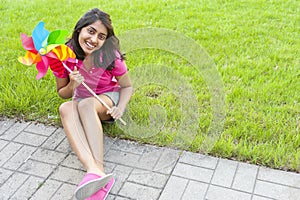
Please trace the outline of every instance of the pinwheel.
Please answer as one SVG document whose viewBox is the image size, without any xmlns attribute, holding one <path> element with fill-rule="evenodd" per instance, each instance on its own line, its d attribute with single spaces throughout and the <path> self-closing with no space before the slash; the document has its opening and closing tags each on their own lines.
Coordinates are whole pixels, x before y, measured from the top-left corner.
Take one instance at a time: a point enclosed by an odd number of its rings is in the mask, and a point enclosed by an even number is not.
<svg viewBox="0 0 300 200">
<path fill-rule="evenodd" d="M 33 31 L 31 37 L 29 37 L 23 33 L 21 35 L 22 45 L 26 51 L 25 56 L 18 58 L 18 61 L 25 65 L 29 66 L 36 63 L 36 68 L 38 72 L 36 79 L 39 79 L 45 76 L 49 68 L 49 66 L 55 76 L 61 78 L 65 73 L 65 69 L 70 73 L 73 71 L 62 61 L 68 61 L 73 63 L 77 63 L 76 56 L 74 52 L 69 47 L 65 45 L 65 38 L 68 33 L 66 30 L 58 30 L 50 32 L 44 28 L 44 22 L 39 22 Z M 98 97 L 93 90 L 88 87 L 83 81 L 82 85 L 97 99 L 109 110 L 111 109 L 105 102 Z M 120 118 L 119 120 L 126 126 L 126 122 Z"/>
<path fill-rule="evenodd" d="M 49 66 L 55 76 L 60 77 L 64 74 L 64 69 L 63 62 L 57 62 L 60 61 L 64 61 L 70 59 L 75 59 L 76 55 L 68 46 L 64 45 L 65 41 L 65 37 L 67 36 L 68 32 L 65 30 L 57 30 L 50 33 L 44 27 L 44 23 L 40 22 L 35 28 L 32 33 L 32 37 L 29 37 L 25 34 L 21 34 L 21 38 L 24 49 L 27 50 L 25 56 L 18 59 L 22 64 L 29 65 L 35 64 L 38 71 L 36 78 L 39 79 L 46 75 Z"/>
</svg>

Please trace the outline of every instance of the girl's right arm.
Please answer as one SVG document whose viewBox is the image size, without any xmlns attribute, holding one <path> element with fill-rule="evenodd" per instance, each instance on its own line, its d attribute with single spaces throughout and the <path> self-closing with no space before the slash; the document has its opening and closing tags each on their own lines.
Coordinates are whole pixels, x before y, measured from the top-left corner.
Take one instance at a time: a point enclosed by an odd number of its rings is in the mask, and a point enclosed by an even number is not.
<svg viewBox="0 0 300 200">
<path fill-rule="evenodd" d="M 56 85 L 58 93 L 58 94 L 61 98 L 66 99 L 70 98 L 73 96 L 73 92 L 75 88 L 79 86 L 84 80 L 83 76 L 80 74 L 76 67 L 75 67 L 73 71 L 69 74 L 69 77 L 63 78 L 57 78 L 56 76 Z"/>
<path fill-rule="evenodd" d="M 71 98 L 73 94 L 73 89 L 70 85 L 69 77 L 63 78 L 57 78 L 56 76 L 56 85 L 58 94 L 61 98 L 66 99 Z"/>
</svg>

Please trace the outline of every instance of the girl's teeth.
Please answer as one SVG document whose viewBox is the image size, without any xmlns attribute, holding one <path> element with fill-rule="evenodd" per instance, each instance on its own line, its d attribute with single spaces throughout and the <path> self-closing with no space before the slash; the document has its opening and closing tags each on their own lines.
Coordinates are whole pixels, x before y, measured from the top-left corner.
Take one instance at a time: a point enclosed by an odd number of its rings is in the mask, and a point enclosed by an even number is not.
<svg viewBox="0 0 300 200">
<path fill-rule="evenodd" d="M 94 46 L 87 42 L 88 43 L 86 43 L 89 47 L 94 48 Z"/>
</svg>

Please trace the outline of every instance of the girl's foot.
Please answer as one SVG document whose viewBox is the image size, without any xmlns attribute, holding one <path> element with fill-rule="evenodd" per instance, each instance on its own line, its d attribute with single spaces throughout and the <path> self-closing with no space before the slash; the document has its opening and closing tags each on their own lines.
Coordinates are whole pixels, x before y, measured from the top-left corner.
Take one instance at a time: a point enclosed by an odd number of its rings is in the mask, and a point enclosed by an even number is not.
<svg viewBox="0 0 300 200">
<path fill-rule="evenodd" d="M 85 200 L 105 200 L 107 197 L 115 182 L 115 179 L 113 178 L 111 178 L 109 182 L 105 185 L 106 186 L 102 188 L 87 199 Z"/>
<path fill-rule="evenodd" d="M 112 174 L 108 174 L 104 176 L 100 176 L 96 174 L 92 173 L 87 173 L 84 177 L 83 179 L 78 186 L 75 192 L 75 197 L 79 200 L 84 200 L 89 197 L 103 187 L 111 180 L 112 176 Z"/>
</svg>

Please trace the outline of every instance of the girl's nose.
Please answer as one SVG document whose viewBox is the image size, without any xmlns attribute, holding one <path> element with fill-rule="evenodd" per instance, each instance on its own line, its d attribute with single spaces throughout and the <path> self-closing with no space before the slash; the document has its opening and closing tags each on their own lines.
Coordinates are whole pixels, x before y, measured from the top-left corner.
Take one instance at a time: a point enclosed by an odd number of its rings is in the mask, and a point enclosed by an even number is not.
<svg viewBox="0 0 300 200">
<path fill-rule="evenodd" d="M 92 44 L 96 44 L 98 39 L 97 36 L 98 35 L 94 35 L 91 37 L 91 41 L 94 43 Z"/>
</svg>

